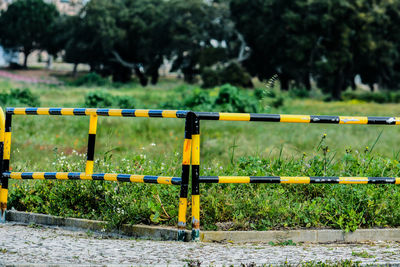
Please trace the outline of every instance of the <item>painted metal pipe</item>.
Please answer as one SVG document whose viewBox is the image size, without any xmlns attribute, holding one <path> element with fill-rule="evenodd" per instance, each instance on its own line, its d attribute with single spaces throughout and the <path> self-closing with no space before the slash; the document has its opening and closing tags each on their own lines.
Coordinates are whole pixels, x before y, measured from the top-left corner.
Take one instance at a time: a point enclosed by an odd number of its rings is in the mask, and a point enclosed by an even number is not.
<svg viewBox="0 0 400 267">
<path fill-rule="evenodd" d="M 245 183 L 254 183 L 283 184 L 400 184 L 400 177 L 321 177 L 313 176 L 309 177 L 303 176 L 296 177 L 276 176 L 200 176 L 199 183 L 219 183 L 221 184 L 226 183 L 230 184 Z"/>
<path fill-rule="evenodd" d="M 354 116 L 338 116 L 316 115 L 299 115 L 269 114 L 247 113 L 233 113 L 211 112 L 196 112 L 200 120 L 209 120 L 232 121 L 252 121 L 275 122 L 300 123 L 309 123 L 332 124 L 358 124 L 381 125 L 400 125 L 400 117 L 396 117 Z"/>
<path fill-rule="evenodd" d="M 192 241 L 200 241 L 200 198 L 199 187 L 200 153 L 200 123 L 199 116 L 195 115 L 192 123 L 193 127 L 192 138 Z"/>
<path fill-rule="evenodd" d="M 380 125 L 400 125 L 400 117 L 388 117 L 366 116 L 341 116 L 319 115 L 302 115 L 280 114 L 237 113 L 211 112 L 195 112 L 200 120 L 244 121 L 282 122 L 295 123 L 311 123 L 334 124 L 357 124 Z M 160 110 L 138 109 L 106 109 L 84 108 L 17 108 L 11 107 L 6 109 L 6 114 L 19 115 L 59 115 L 82 116 L 88 116 L 92 115 L 105 116 L 132 117 L 149 117 L 172 118 L 185 118 L 189 111 L 183 110 Z"/>
<path fill-rule="evenodd" d="M 4 158 L 3 160 L 4 150 L 4 145 L 5 125 L 5 119 L 3 110 L 0 106 L 0 158 L 1 160 L 0 169 L 3 170 L 3 164 Z M 2 197 L 2 192 L 3 192 L 2 188 L 2 184 L 4 179 L 1 171 L 0 176 L 0 183 L 1 181 L 0 190 L 0 206 L 3 201 L 1 201 Z M 1 207 L 0 208 L 0 222 L 5 222 L 5 213 L 3 217 L 3 213 Z M 7 202 L 7 198 L 6 196 L 6 201 L 4 202 Z"/>
<path fill-rule="evenodd" d="M 6 109 L 6 114 L 19 115 L 53 115 L 76 116 L 91 116 L 95 115 L 100 116 L 132 117 L 148 117 L 171 118 L 185 118 L 187 111 L 181 110 L 159 110 L 137 109 L 112 109 L 80 108 L 17 108 L 11 107 Z"/>
<path fill-rule="evenodd" d="M 189 183 L 190 169 L 191 160 L 192 144 L 192 129 L 194 114 L 193 112 L 188 112 L 185 122 L 185 136 L 183 148 L 182 169 L 182 181 L 181 186 L 179 203 L 178 220 L 178 241 L 185 241 L 186 218 L 187 208 L 188 187 Z"/>
<path fill-rule="evenodd" d="M 120 174 L 102 173 L 94 173 L 90 174 L 83 172 L 4 172 L 2 177 L 21 180 L 27 179 L 46 180 L 87 180 L 110 181 L 128 182 L 135 183 L 147 183 L 158 184 L 177 185 L 181 185 L 181 178 L 179 177 L 160 176 L 142 175 Z"/>
<path fill-rule="evenodd" d="M 88 138 L 87 157 L 86 167 L 85 172 L 88 174 L 93 174 L 94 160 L 95 145 L 97 126 L 97 120 L 98 116 L 96 115 L 90 115 L 89 130 Z"/>
<path fill-rule="evenodd" d="M 0 123 L 5 125 L 4 128 L 4 148 L 2 164 L 2 173 L 7 172 L 9 171 L 10 165 L 11 140 L 11 133 L 12 115 L 10 114 L 6 114 L 5 122 L 1 121 L 0 122 Z M 1 184 L 2 184 L 0 192 L 0 206 L 1 212 L 0 217 L 0 221 L 4 223 L 6 219 L 6 215 L 8 196 L 8 177 L 7 177 L 3 174 L 1 177 Z"/>
</svg>

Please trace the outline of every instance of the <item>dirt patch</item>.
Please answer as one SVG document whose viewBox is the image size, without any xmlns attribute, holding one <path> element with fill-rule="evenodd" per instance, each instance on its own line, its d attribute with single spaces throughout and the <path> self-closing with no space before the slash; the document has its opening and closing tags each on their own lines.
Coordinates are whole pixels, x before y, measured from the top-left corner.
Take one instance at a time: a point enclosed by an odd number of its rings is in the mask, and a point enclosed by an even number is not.
<svg viewBox="0 0 400 267">
<path fill-rule="evenodd" d="M 61 75 L 65 75 L 68 73 L 66 72 L 54 71 L 42 69 L 36 69 L 18 70 L 0 69 L 0 77 L 11 79 L 11 80 L 29 83 L 34 83 L 57 84 L 62 84 L 62 81 L 61 81 L 55 77 Z"/>
</svg>

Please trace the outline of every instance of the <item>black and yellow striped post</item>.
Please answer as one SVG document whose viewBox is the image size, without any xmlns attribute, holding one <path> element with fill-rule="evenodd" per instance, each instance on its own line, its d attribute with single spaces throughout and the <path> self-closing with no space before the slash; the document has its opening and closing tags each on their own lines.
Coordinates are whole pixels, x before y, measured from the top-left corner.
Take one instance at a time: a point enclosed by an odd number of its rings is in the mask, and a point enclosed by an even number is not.
<svg viewBox="0 0 400 267">
<path fill-rule="evenodd" d="M 0 122 L 4 127 L 4 138 L 3 136 L 4 144 L 4 150 L 3 154 L 2 167 L 1 184 L 2 184 L 0 192 L 0 204 L 1 212 L 0 221 L 5 223 L 6 218 L 6 214 L 8 194 L 8 177 L 5 177 L 3 173 L 9 171 L 10 162 L 11 140 L 11 130 L 12 114 L 6 114 L 5 123 L 3 119 Z M 1 111 L 2 115 L 4 113 Z M 1 116 L 4 118 L 4 115 Z M 3 131 L 3 129 L 0 130 Z"/>
<path fill-rule="evenodd" d="M 93 172 L 94 162 L 95 142 L 96 138 L 97 124 L 98 116 L 96 115 L 90 115 L 89 131 L 88 140 L 87 157 L 86 168 L 85 170 L 86 174 L 92 174 Z"/>
<path fill-rule="evenodd" d="M 4 146 L 4 142 L 5 124 L 5 119 L 3 110 L 0 106 L 0 157 L 1 161 L 0 170 L 3 170 L 3 164 Z M 0 181 L 2 184 L 3 180 L 3 171 L 1 171 L 0 176 Z M 0 185 L 0 194 L 1 196 L 2 189 L 2 185 Z M 3 222 L 3 216 L 0 217 L 1 222 Z M 2 216 L 2 211 L 1 214 Z"/>
<path fill-rule="evenodd" d="M 192 134 L 192 241 L 200 241 L 200 199 L 199 188 L 200 152 L 200 121 L 198 116 L 194 114 L 192 126 L 193 127 Z"/>
<path fill-rule="evenodd" d="M 194 112 L 189 112 L 186 117 L 185 124 L 185 136 L 183 148 L 182 169 L 182 174 L 180 196 L 179 200 L 178 223 L 178 241 L 185 241 L 186 218 L 187 208 L 188 187 L 189 181 L 191 160 L 192 146 L 192 131 Z"/>
</svg>

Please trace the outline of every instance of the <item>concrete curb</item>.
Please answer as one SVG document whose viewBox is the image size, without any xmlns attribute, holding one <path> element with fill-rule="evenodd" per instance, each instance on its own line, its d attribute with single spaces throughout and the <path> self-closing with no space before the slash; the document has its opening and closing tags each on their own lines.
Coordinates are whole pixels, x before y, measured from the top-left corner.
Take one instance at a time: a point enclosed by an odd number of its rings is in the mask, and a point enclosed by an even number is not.
<svg viewBox="0 0 400 267">
<path fill-rule="evenodd" d="M 319 243 L 327 243 L 338 242 L 353 243 L 373 241 L 400 241 L 400 228 L 387 228 L 383 229 L 361 229 L 347 233 L 341 230 L 301 230 L 273 231 L 201 231 L 200 240 L 204 242 L 231 242 L 236 243 L 259 242 L 270 242 L 279 243 L 290 240 L 296 243 L 304 242 Z M 76 229 L 82 229 L 94 231 L 105 231 L 106 222 L 91 220 L 71 218 L 65 218 L 42 214 L 22 212 L 12 210 L 7 212 L 7 220 L 29 224 L 32 223 L 46 225 L 66 227 Z M 177 229 L 170 227 L 164 227 L 140 225 L 123 225 L 119 231 L 111 232 L 113 233 L 125 235 L 143 239 L 160 240 L 177 240 Z M 185 241 L 191 241 L 191 236 L 190 231 L 186 231 Z"/>
<path fill-rule="evenodd" d="M 73 218 L 65 218 L 57 216 L 42 214 L 23 212 L 12 210 L 6 212 L 6 221 L 22 222 L 20 223 L 30 224 L 34 223 L 36 224 L 65 227 L 75 229 L 81 229 L 101 232 L 105 232 L 107 222 L 92 220 Z M 124 235 L 142 239 L 161 240 L 165 241 L 172 240 L 177 240 L 177 229 L 170 227 L 163 227 L 140 225 L 123 225 L 119 231 L 106 231 L 110 233 Z M 185 241 L 191 241 L 191 236 L 190 231 L 186 231 Z"/>
</svg>

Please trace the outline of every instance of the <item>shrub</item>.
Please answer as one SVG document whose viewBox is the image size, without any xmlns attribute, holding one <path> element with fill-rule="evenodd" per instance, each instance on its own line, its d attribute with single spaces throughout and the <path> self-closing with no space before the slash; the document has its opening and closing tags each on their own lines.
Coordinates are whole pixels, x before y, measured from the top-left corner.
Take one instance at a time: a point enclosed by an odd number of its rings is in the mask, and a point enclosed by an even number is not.
<svg viewBox="0 0 400 267">
<path fill-rule="evenodd" d="M 250 74 L 247 72 L 245 70 L 240 64 L 235 62 L 232 62 L 224 68 L 215 70 L 211 68 L 204 68 L 201 75 L 203 82 L 202 88 L 209 88 L 223 84 L 229 83 L 234 86 L 247 87 L 253 87 Z"/>
<path fill-rule="evenodd" d="M 367 102 L 386 103 L 395 102 L 395 99 L 400 99 L 400 97 L 392 97 L 392 95 L 387 92 L 366 92 L 360 93 L 351 91 L 347 91 L 342 94 L 343 101 L 344 100 L 351 100 L 355 99 L 360 100 Z"/>
<path fill-rule="evenodd" d="M 102 91 L 94 91 L 96 92 L 91 92 L 86 95 L 85 98 L 85 106 L 87 107 L 100 108 L 112 107 L 124 109 L 131 109 L 135 108 L 136 104 L 136 100 L 134 98 L 127 96 L 114 96 L 106 92 Z"/>
<path fill-rule="evenodd" d="M 202 87 L 205 88 L 211 88 L 217 86 L 221 84 L 221 81 L 219 75 L 219 71 L 215 70 L 214 70 L 211 68 L 204 68 L 202 72 L 201 73 L 201 78 L 203 82 Z"/>
<path fill-rule="evenodd" d="M 136 104 L 136 100 L 132 97 L 126 96 L 117 96 L 119 97 L 114 97 L 115 101 L 115 106 L 122 109 L 131 109 L 135 108 Z"/>
<path fill-rule="evenodd" d="M 275 108 L 278 108 L 284 105 L 284 100 L 285 100 L 283 96 L 279 96 L 277 97 L 272 99 L 272 101 L 270 103 L 271 106 Z"/>
<path fill-rule="evenodd" d="M 235 86 L 246 87 L 248 87 L 252 88 L 253 86 L 250 74 L 247 72 L 245 70 L 239 63 L 235 62 L 231 62 L 229 65 L 220 71 L 221 82 L 224 83 L 228 83 Z"/>
<path fill-rule="evenodd" d="M 199 88 L 187 92 L 183 92 L 182 100 L 176 99 L 172 99 L 161 104 L 162 108 L 171 109 L 188 109 L 198 111 L 210 111 L 233 112 L 240 112 L 255 113 L 259 111 L 259 106 L 258 99 L 253 95 L 248 93 L 248 91 L 242 90 L 229 84 L 226 84 L 221 87 L 217 96 L 215 97 L 211 95 L 215 92 L 213 91 L 206 91 Z"/>
<path fill-rule="evenodd" d="M 4 93 L 0 94 L 0 104 L 4 106 L 9 105 L 19 105 L 35 107 L 40 106 L 39 96 L 33 94 L 28 88 L 24 88 L 26 89 L 11 89 L 10 93 Z"/>
<path fill-rule="evenodd" d="M 98 108 L 99 107 L 110 107 L 112 106 L 114 102 L 114 98 L 111 94 L 101 91 L 94 91 L 96 92 L 91 92 L 86 95 L 85 98 L 85 106 L 88 107 Z"/>
<path fill-rule="evenodd" d="M 254 95 L 258 100 L 262 100 L 263 98 L 267 96 L 267 91 L 266 93 L 265 89 L 260 88 L 256 88 L 254 91 Z"/>
<path fill-rule="evenodd" d="M 258 110 L 258 104 L 257 100 L 246 93 L 241 91 L 237 87 L 227 84 L 221 87 L 218 95 L 214 103 L 220 108 L 220 111 L 231 112 L 245 112 L 256 113 Z"/>
<path fill-rule="evenodd" d="M 98 74 L 94 72 L 91 72 L 79 78 L 72 83 L 73 85 L 78 86 L 103 86 L 107 84 L 108 82 L 109 81 Z"/>
<path fill-rule="evenodd" d="M 214 100 L 212 99 L 207 91 L 203 91 L 199 89 L 196 89 L 184 99 L 184 106 L 190 109 L 197 107 L 202 106 L 210 108 L 214 105 Z"/>
<path fill-rule="evenodd" d="M 299 89 L 300 88 L 294 88 L 289 91 L 290 96 L 296 98 L 308 98 L 310 96 L 310 92 L 307 90 L 303 88 Z"/>
</svg>

